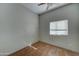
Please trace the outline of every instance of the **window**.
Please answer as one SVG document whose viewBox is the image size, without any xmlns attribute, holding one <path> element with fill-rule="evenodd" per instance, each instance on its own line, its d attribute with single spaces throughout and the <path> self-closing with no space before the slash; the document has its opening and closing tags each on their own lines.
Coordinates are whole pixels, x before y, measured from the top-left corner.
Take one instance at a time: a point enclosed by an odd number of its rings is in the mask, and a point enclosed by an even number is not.
<svg viewBox="0 0 79 59">
<path fill-rule="evenodd" d="M 50 22 L 50 35 L 68 35 L 68 20 L 60 20 L 62 21 L 58 21 Z"/>
</svg>

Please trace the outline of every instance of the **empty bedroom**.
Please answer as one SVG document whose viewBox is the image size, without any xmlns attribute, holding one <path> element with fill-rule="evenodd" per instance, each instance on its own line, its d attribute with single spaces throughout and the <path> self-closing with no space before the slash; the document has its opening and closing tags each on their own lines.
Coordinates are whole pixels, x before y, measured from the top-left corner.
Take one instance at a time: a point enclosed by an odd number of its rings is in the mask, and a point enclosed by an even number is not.
<svg viewBox="0 0 79 59">
<path fill-rule="evenodd" d="M 79 56 L 79 25 L 78 27 L 79 23 L 79 4 L 77 3 L 0 3 L 0 56 Z"/>
</svg>

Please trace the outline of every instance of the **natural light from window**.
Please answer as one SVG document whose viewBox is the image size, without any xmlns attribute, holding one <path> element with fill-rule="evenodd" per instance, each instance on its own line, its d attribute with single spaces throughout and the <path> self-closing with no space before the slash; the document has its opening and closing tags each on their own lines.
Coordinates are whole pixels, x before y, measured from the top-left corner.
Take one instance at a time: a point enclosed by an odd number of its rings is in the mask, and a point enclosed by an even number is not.
<svg viewBox="0 0 79 59">
<path fill-rule="evenodd" d="M 50 22 L 50 35 L 68 35 L 68 20 L 62 20 L 58 21 Z"/>
</svg>

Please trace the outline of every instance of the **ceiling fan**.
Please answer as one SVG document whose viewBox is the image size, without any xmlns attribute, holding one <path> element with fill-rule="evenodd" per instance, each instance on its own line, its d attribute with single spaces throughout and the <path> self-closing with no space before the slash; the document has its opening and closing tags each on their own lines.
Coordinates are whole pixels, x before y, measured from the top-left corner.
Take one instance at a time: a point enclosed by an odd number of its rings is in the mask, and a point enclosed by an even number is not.
<svg viewBox="0 0 79 59">
<path fill-rule="evenodd" d="M 46 5 L 46 10 L 47 10 L 55 3 L 39 3 L 38 6 L 41 6 L 46 4 L 47 6 Z"/>
</svg>

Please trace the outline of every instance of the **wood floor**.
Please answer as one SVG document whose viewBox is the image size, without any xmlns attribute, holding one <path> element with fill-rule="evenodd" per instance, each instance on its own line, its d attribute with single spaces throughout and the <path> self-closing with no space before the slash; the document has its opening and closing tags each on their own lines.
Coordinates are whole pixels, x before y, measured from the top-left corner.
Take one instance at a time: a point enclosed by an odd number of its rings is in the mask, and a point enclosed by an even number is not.
<svg viewBox="0 0 79 59">
<path fill-rule="evenodd" d="M 61 48 L 55 46 L 42 42 L 38 42 L 32 45 L 38 49 L 30 48 L 32 47 L 27 47 L 16 52 L 10 55 L 11 56 L 79 56 L 79 53 L 74 52 Z"/>
</svg>

